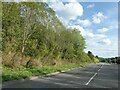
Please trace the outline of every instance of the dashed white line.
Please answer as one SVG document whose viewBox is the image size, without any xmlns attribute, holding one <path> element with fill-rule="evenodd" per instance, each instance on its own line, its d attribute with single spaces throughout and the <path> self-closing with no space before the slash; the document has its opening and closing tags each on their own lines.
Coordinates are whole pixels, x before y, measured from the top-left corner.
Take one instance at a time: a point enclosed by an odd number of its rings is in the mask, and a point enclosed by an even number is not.
<svg viewBox="0 0 120 90">
<path fill-rule="evenodd" d="M 84 85 L 88 85 L 98 73 L 96 73 L 89 79 L 89 81 Z M 98 72 L 100 71 L 104 64 L 99 68 Z"/>
<path fill-rule="evenodd" d="M 85 85 L 88 85 L 91 81 L 97 74 L 96 72 Z"/>
<path fill-rule="evenodd" d="M 100 67 L 102 68 L 104 64 Z"/>
<path fill-rule="evenodd" d="M 98 71 L 99 72 L 101 69 L 98 70 Z"/>
</svg>

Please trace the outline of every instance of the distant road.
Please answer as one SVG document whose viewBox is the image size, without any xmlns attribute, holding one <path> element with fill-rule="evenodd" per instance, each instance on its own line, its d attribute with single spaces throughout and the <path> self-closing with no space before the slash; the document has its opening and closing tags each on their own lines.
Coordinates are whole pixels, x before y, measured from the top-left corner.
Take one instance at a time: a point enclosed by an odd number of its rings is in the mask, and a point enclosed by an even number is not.
<svg viewBox="0 0 120 90">
<path fill-rule="evenodd" d="M 49 76 L 41 77 L 37 79 L 32 80 L 18 81 L 16 82 L 3 84 L 3 88 L 118 88 L 118 65 L 116 64 L 98 63 L 100 64 L 94 64 L 84 68 L 80 68 L 65 72 L 54 75 Z"/>
</svg>

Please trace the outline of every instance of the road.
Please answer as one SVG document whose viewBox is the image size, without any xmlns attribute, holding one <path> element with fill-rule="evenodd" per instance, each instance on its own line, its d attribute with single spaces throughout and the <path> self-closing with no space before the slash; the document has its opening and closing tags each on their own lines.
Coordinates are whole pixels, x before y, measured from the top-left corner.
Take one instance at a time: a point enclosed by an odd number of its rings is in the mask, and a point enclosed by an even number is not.
<svg viewBox="0 0 120 90">
<path fill-rule="evenodd" d="M 98 63 L 100 64 L 95 64 L 87 66 L 87 67 L 75 69 L 73 70 L 60 73 L 54 75 L 46 76 L 31 80 L 19 81 L 13 83 L 9 83 L 3 84 L 3 88 L 118 88 L 118 65 L 116 64 Z"/>
</svg>

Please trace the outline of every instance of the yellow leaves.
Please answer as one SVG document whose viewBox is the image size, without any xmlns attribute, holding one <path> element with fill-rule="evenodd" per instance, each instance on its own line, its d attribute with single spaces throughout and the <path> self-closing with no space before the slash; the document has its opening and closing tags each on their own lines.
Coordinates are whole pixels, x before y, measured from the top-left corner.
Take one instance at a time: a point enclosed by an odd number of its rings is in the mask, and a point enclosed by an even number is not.
<svg viewBox="0 0 120 90">
<path fill-rule="evenodd" d="M 100 60 L 94 57 L 94 62 L 96 63 L 100 62 L 98 61 Z"/>
</svg>

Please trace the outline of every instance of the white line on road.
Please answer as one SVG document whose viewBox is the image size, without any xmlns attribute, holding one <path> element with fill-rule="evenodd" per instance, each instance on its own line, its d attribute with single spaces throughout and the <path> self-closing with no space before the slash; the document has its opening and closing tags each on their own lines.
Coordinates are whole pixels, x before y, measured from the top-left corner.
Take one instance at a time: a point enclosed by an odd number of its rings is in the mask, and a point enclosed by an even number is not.
<svg viewBox="0 0 120 90">
<path fill-rule="evenodd" d="M 98 73 L 95 73 L 89 80 L 85 85 L 88 85 Z M 104 64 L 99 68 L 100 69 L 96 72 L 99 72 L 103 66 Z"/>
<path fill-rule="evenodd" d="M 96 72 L 85 85 L 88 85 L 91 81 L 97 74 Z"/>
<path fill-rule="evenodd" d="M 101 67 L 102 68 L 104 64 L 104 62 Z"/>
<path fill-rule="evenodd" d="M 101 69 L 98 70 L 98 71 L 99 72 Z"/>
</svg>

